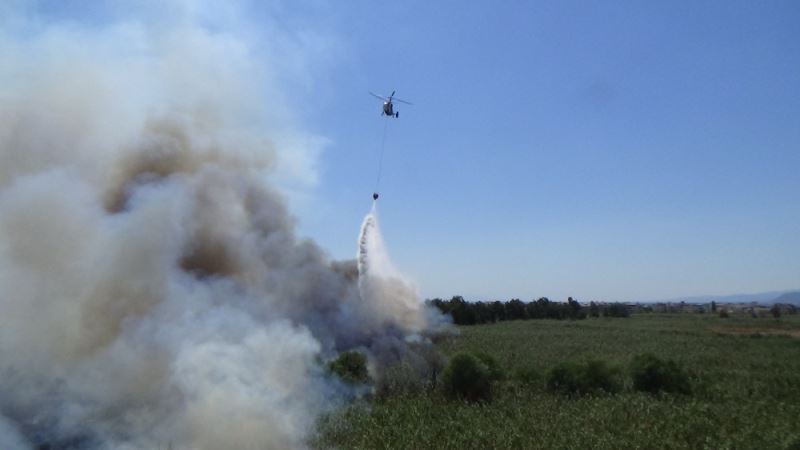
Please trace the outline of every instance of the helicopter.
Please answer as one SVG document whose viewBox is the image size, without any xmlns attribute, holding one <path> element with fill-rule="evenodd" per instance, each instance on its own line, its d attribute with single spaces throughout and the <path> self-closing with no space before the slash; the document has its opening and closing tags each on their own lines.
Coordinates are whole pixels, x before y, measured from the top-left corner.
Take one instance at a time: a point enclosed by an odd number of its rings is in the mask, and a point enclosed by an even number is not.
<svg viewBox="0 0 800 450">
<path fill-rule="evenodd" d="M 402 100 L 398 98 L 394 98 L 395 91 L 393 91 L 392 94 L 387 97 L 382 96 L 369 92 L 373 96 L 382 100 L 383 100 L 382 115 L 390 117 L 399 118 L 399 112 L 393 110 L 393 101 L 394 101 L 410 105 L 412 105 L 412 103 Z"/>
</svg>

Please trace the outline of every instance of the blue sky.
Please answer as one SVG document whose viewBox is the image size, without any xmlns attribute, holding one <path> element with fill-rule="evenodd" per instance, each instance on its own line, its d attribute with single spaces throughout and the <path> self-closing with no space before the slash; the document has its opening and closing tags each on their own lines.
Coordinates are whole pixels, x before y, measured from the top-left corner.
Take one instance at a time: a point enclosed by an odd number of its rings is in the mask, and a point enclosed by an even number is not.
<svg viewBox="0 0 800 450">
<path fill-rule="evenodd" d="M 302 233 L 315 239 L 336 258 L 353 257 L 359 224 L 370 206 L 384 121 L 379 115 L 379 103 L 366 92 L 392 92 L 415 105 L 400 105 L 400 119 L 389 122 L 379 207 L 382 231 L 396 265 L 415 280 L 423 296 L 494 298 L 575 297 L 582 300 L 642 300 L 692 295 L 766 291 L 800 287 L 800 32 L 800 4 L 791 1 L 631 2 L 512 1 L 506 2 L 373 2 L 363 0 L 343 2 L 287 2 L 265 7 L 256 2 L 246 7 L 249 26 L 278 27 L 288 41 L 296 40 L 313 46 L 308 78 L 287 82 L 287 97 L 295 106 L 296 122 L 329 142 L 317 162 L 318 182 L 295 208 Z M 44 11 L 89 21 L 103 16 L 107 1 L 87 11 L 81 2 L 44 2 Z"/>
</svg>

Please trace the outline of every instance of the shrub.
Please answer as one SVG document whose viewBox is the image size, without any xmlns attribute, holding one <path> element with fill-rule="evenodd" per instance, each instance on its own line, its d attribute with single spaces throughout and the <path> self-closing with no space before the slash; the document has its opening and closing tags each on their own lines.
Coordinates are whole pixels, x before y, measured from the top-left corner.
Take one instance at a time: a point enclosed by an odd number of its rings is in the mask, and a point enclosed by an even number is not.
<svg viewBox="0 0 800 450">
<path fill-rule="evenodd" d="M 689 378 L 683 369 L 674 360 L 663 360 L 652 354 L 645 354 L 637 355 L 632 361 L 630 369 L 634 389 L 640 391 L 655 393 L 662 391 L 672 393 L 688 394 L 691 392 Z"/>
<path fill-rule="evenodd" d="M 392 395 L 406 394 L 415 393 L 423 391 L 429 381 L 427 378 L 406 361 L 401 361 L 386 368 L 376 381 L 376 393 L 379 398 L 386 398 Z"/>
<path fill-rule="evenodd" d="M 496 359 L 487 353 L 483 352 L 479 352 L 474 355 L 488 368 L 489 377 L 491 381 L 497 381 L 501 380 L 505 378 L 505 374 L 502 368 L 496 360 Z"/>
<path fill-rule="evenodd" d="M 427 343 L 409 342 L 407 346 L 407 352 L 398 360 L 379 367 L 373 375 L 374 392 L 379 399 L 386 399 L 391 396 L 419 393 L 427 389 L 434 389 L 445 365 L 446 359 L 435 347 Z"/>
<path fill-rule="evenodd" d="M 442 375 L 442 383 L 445 394 L 451 398 L 461 398 L 470 401 L 489 400 L 491 397 L 491 377 L 489 368 L 478 358 L 470 354 L 464 353 L 460 353 L 453 357 L 445 369 Z"/>
<path fill-rule="evenodd" d="M 547 374 L 546 385 L 549 390 L 555 392 L 569 393 L 571 394 L 579 392 L 580 388 L 578 379 L 579 368 L 577 365 L 569 363 L 561 363 L 552 368 Z"/>
<path fill-rule="evenodd" d="M 582 389 L 586 392 L 595 392 L 601 390 L 610 393 L 618 393 L 621 389 L 621 384 L 618 379 L 618 369 L 610 366 L 603 361 L 597 360 L 593 360 L 587 362 L 583 368 L 580 379 Z"/>
<path fill-rule="evenodd" d="M 593 360 L 582 364 L 568 363 L 562 363 L 552 368 L 547 374 L 546 385 L 549 391 L 580 395 L 600 392 L 615 393 L 621 389 L 621 384 L 618 379 L 618 370 L 599 360 Z"/>
<path fill-rule="evenodd" d="M 369 379 L 367 368 L 367 361 L 365 355 L 356 351 L 348 351 L 342 353 L 335 359 L 328 363 L 328 369 L 344 381 L 350 384 L 360 384 L 367 383 Z"/>
<path fill-rule="evenodd" d="M 719 317 L 722 318 L 728 318 L 729 316 L 729 314 L 727 310 L 725 309 L 720 309 L 719 312 Z"/>
</svg>

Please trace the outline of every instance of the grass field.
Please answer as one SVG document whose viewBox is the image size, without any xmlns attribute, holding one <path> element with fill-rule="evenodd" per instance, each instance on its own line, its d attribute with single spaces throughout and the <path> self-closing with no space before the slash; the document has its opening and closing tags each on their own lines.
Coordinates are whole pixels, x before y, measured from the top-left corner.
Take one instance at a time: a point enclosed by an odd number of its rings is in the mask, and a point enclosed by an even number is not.
<svg viewBox="0 0 800 450">
<path fill-rule="evenodd" d="M 785 316 L 779 321 L 736 316 L 726 319 L 710 314 L 640 314 L 627 319 L 600 318 L 575 321 L 530 320 L 458 328 L 461 334 L 437 344 L 446 356 L 461 352 L 485 352 L 493 356 L 506 372 L 506 379 L 493 385 L 493 401 L 473 404 L 445 399 L 439 391 L 425 391 L 358 402 L 322 419 L 310 445 L 317 448 L 485 449 L 490 448 L 652 448 L 769 449 L 800 448 L 800 316 Z M 599 359 L 620 367 L 627 387 L 620 393 L 575 398 L 545 391 L 543 378 L 548 369 L 560 362 Z M 693 394 L 689 396 L 661 394 L 657 396 L 634 392 L 623 374 L 633 356 L 645 351 L 680 362 L 691 375 Z M 532 368 L 542 375 L 542 382 L 525 385 L 515 380 L 514 373 L 523 368 Z"/>
</svg>

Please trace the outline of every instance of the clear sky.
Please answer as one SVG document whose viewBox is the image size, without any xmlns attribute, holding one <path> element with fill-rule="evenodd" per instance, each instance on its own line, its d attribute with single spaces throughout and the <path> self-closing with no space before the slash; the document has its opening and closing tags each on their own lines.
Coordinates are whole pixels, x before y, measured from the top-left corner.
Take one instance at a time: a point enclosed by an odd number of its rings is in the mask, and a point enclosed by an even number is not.
<svg viewBox="0 0 800 450">
<path fill-rule="evenodd" d="M 287 95 L 301 126 L 328 142 L 316 162 L 317 180 L 293 206 L 303 234 L 312 237 L 337 258 L 353 258 L 359 224 L 370 206 L 384 121 L 379 115 L 380 103 L 366 92 L 392 92 L 415 105 L 399 105 L 400 118 L 388 124 L 379 210 L 383 234 L 396 265 L 415 280 L 423 296 L 494 298 L 576 297 L 581 300 L 643 300 L 692 295 L 766 291 L 800 288 L 800 3 L 794 1 L 684 1 L 662 2 L 509 1 L 505 2 L 425 1 L 379 2 L 360 0 L 340 2 L 282 2 L 266 8 L 259 2 L 244 6 L 251 26 L 279 27 L 282 38 L 314 48 L 308 77 L 288 83 Z M 83 2 L 43 2 L 48 13 L 92 19 Z"/>
</svg>

